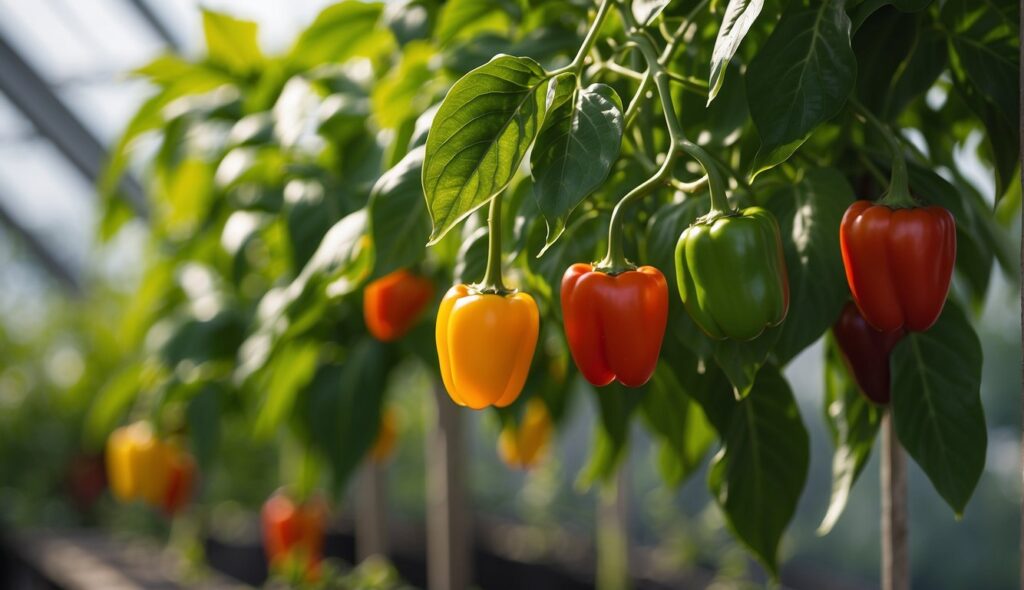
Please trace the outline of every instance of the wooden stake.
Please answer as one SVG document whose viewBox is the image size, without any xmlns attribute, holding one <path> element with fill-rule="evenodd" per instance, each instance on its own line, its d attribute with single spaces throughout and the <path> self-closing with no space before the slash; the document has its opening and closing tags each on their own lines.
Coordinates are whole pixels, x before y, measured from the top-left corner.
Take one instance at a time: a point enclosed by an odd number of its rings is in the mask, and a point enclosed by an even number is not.
<svg viewBox="0 0 1024 590">
<path fill-rule="evenodd" d="M 468 587 L 470 575 L 469 515 L 465 479 L 465 460 L 460 408 L 452 402 L 441 384 L 437 383 L 434 388 L 436 411 L 436 426 L 428 436 L 426 464 L 427 530 L 427 567 L 428 587 L 449 590 L 464 590 Z"/>
<path fill-rule="evenodd" d="M 630 585 L 629 575 L 628 542 L 628 458 L 624 460 L 614 481 L 600 485 L 598 492 L 596 543 L 597 557 L 596 586 L 597 590 L 627 590 Z"/>
<path fill-rule="evenodd" d="M 371 460 L 367 460 L 360 471 L 356 499 L 355 532 L 357 559 L 360 563 L 371 555 L 387 555 L 387 498 L 386 473 L 383 466 Z"/>
<path fill-rule="evenodd" d="M 882 575 L 882 590 L 910 590 L 910 576 L 908 542 L 908 529 L 906 458 L 897 438 L 893 421 L 890 412 L 886 412 L 883 418 L 882 427 L 881 481 Z"/>
</svg>

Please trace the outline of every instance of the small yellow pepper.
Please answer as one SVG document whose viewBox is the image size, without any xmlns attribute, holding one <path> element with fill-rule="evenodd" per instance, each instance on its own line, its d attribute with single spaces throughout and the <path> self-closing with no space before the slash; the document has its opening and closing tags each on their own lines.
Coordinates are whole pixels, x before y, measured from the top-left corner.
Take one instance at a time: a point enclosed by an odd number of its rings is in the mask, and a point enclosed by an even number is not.
<svg viewBox="0 0 1024 590">
<path fill-rule="evenodd" d="M 544 456 L 550 440 L 553 428 L 550 416 L 544 403 L 539 398 L 533 398 L 528 401 L 521 421 L 517 427 L 512 424 L 507 425 L 502 431 L 499 437 L 498 446 L 499 455 L 504 463 L 511 468 L 529 469 L 536 465 Z"/>
<path fill-rule="evenodd" d="M 391 407 L 386 407 L 382 413 L 380 425 L 376 440 L 370 452 L 371 458 L 374 462 L 379 464 L 387 462 L 393 454 L 397 439 L 397 431 L 398 431 L 396 411 Z"/>
<path fill-rule="evenodd" d="M 537 342 L 539 327 L 539 313 L 535 302 L 529 294 L 521 292 L 502 294 L 480 292 L 464 284 L 459 284 L 450 288 L 441 302 L 436 322 L 436 341 L 443 382 L 452 400 L 461 405 L 480 410 L 491 405 L 502 407 L 509 405 L 519 396 L 526 379 Z"/>
</svg>

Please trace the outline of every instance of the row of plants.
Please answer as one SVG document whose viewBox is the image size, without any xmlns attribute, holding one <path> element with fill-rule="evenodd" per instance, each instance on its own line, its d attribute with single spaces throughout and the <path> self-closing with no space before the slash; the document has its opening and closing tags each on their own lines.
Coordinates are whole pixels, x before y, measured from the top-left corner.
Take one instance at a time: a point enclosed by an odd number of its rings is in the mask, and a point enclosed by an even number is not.
<svg viewBox="0 0 1024 590">
<path fill-rule="evenodd" d="M 114 237 L 134 214 L 116 189 L 138 146 L 148 146 L 149 238 L 141 285 L 120 311 L 115 353 L 85 419 L 86 437 L 96 449 L 122 424 L 143 420 L 153 442 L 184 435 L 200 475 L 214 473 L 229 422 L 258 443 L 280 448 L 281 479 L 293 508 L 340 495 L 387 425 L 389 385 L 410 362 L 427 366 L 461 407 L 494 407 L 502 423 L 501 454 L 512 465 L 531 465 L 553 428 L 565 424 L 571 383 L 585 378 L 600 410 L 590 459 L 577 478 L 581 487 L 614 478 L 635 420 L 656 440 L 665 486 L 681 486 L 711 456 L 706 485 L 733 533 L 774 576 L 778 571 L 778 547 L 808 478 L 809 436 L 782 368 L 824 335 L 824 418 L 835 443 L 832 501 L 820 529 L 833 527 L 875 443 L 883 414 L 890 412 L 900 441 L 956 514 L 962 514 L 985 464 L 986 426 L 979 394 L 983 353 L 969 317 L 985 297 L 993 272 L 1013 273 L 1017 262 L 1007 231 L 1020 207 L 1017 86 L 1019 6 L 1010 1 L 924 0 L 694 1 L 412 0 L 387 4 L 345 1 L 329 6 L 278 56 L 262 52 L 255 23 L 204 10 L 205 55 L 197 59 L 167 54 L 135 71 L 156 89 L 132 119 L 115 150 L 104 183 L 103 236 Z M 992 170 L 993 195 L 982 195 L 959 164 L 957 150 L 979 136 L 976 156 Z"/>
</svg>

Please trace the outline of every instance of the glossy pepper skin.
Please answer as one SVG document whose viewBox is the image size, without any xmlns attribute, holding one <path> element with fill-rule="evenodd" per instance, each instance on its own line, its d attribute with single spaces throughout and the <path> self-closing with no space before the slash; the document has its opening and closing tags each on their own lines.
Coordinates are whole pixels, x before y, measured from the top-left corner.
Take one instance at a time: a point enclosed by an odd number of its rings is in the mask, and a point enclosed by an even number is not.
<svg viewBox="0 0 1024 590">
<path fill-rule="evenodd" d="M 668 312 L 668 288 L 664 275 L 654 267 L 644 266 L 614 275 L 595 270 L 591 264 L 578 263 L 569 267 L 563 277 L 561 287 L 561 304 L 566 335 L 574 361 L 585 378 L 595 386 L 604 386 L 616 380 L 629 387 L 639 387 L 647 382 L 655 370 L 666 327 Z"/>
<path fill-rule="evenodd" d="M 878 330 L 890 332 L 902 328 L 908 331 L 924 331 L 932 326 L 942 311 L 949 288 L 956 252 L 956 231 L 955 220 L 948 210 L 937 206 L 895 209 L 860 199 L 847 209 L 840 226 L 840 244 L 848 282 L 855 301 L 865 319 Z"/>
<path fill-rule="evenodd" d="M 313 578 L 317 576 L 321 559 L 327 510 L 323 501 L 318 497 L 312 498 L 303 503 L 297 503 L 282 490 L 277 490 L 264 504 L 261 511 L 261 524 L 265 551 L 271 568 L 280 570 L 284 569 L 299 568 L 304 571 L 307 577 Z"/>
<path fill-rule="evenodd" d="M 506 294 L 482 293 L 464 284 L 451 287 L 442 300 L 438 313 L 436 327 L 436 344 L 443 381 L 449 395 L 457 404 L 476 409 L 492 406 L 503 407 L 512 403 L 519 395 L 525 382 L 536 346 L 539 328 L 539 313 L 535 302 L 529 294 L 521 292 Z"/>
<path fill-rule="evenodd" d="M 871 401 L 881 405 L 888 404 L 890 400 L 890 353 L 906 332 L 901 329 L 889 332 L 878 331 L 867 322 L 854 304 L 851 302 L 846 304 L 838 320 L 833 326 L 832 331 L 843 357 L 862 393 Z"/>
<path fill-rule="evenodd" d="M 678 292 L 689 314 L 699 327 L 712 338 L 720 340 L 728 338 L 744 341 L 756 338 L 767 328 L 781 324 L 787 315 L 789 304 L 789 288 L 778 224 L 771 213 L 761 207 L 751 207 L 741 211 L 700 220 L 683 231 L 677 243 L 675 255 Z"/>
<path fill-rule="evenodd" d="M 416 322 L 434 295 L 434 286 L 431 280 L 401 269 L 373 281 L 365 289 L 363 301 L 364 318 L 366 326 L 372 335 L 379 340 L 387 342 L 398 340 L 407 333 Z"/>
<path fill-rule="evenodd" d="M 522 419 L 518 425 L 510 424 L 503 428 L 498 441 L 498 450 L 500 458 L 508 467 L 516 469 L 529 469 L 537 465 L 543 457 L 548 447 L 553 429 L 551 419 L 544 402 L 537 398 L 532 398 L 527 403 Z"/>
</svg>

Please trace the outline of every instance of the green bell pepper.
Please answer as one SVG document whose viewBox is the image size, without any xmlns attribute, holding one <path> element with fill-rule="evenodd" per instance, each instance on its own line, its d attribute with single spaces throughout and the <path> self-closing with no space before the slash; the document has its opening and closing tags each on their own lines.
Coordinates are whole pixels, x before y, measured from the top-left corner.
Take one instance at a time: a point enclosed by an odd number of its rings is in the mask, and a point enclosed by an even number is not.
<svg viewBox="0 0 1024 590">
<path fill-rule="evenodd" d="M 751 340 L 760 335 L 766 328 L 779 325 L 787 316 L 789 301 L 789 289 L 778 224 L 771 213 L 759 207 L 751 207 L 743 210 L 716 214 L 701 219 L 682 232 L 676 246 L 675 257 L 678 290 L 688 313 L 702 330 L 715 339 Z"/>
</svg>

